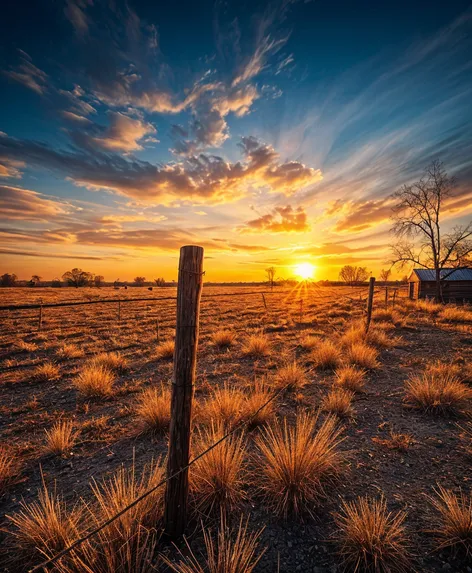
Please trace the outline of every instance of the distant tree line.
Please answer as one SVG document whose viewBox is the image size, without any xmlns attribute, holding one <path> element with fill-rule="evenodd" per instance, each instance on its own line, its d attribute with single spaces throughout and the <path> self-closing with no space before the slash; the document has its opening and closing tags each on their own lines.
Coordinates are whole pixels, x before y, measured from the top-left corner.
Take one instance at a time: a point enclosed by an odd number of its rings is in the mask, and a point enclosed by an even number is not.
<svg viewBox="0 0 472 573">
<path fill-rule="evenodd" d="M 83 287 L 95 287 L 99 288 L 105 285 L 105 279 L 103 275 L 93 273 L 77 268 L 73 268 L 63 274 L 61 278 L 55 277 L 51 282 L 51 287 L 61 287 L 65 285 L 76 288 Z M 140 287 L 154 285 L 158 287 L 163 287 L 167 284 L 164 278 L 158 278 L 151 282 L 147 282 L 145 277 L 141 276 L 136 276 L 133 281 L 133 285 Z M 12 287 L 17 286 L 19 282 L 16 274 L 12 273 L 4 273 L 0 278 L 0 287 Z M 38 275 L 32 275 L 31 279 L 26 282 L 27 286 L 33 287 L 42 285 L 42 277 Z M 116 289 L 121 286 L 126 287 L 126 283 L 121 283 L 119 279 L 113 282 Z M 23 286 L 26 283 L 22 281 Z"/>
</svg>

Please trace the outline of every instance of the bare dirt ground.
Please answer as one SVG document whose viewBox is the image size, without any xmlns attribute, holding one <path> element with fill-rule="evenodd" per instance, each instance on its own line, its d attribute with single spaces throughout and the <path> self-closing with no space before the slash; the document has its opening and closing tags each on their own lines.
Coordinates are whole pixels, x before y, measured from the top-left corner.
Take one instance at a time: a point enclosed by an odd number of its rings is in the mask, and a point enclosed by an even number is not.
<svg viewBox="0 0 472 573">
<path fill-rule="evenodd" d="M 129 466 L 134 458 L 137 468 L 167 453 L 167 436 L 155 437 L 139 433 L 135 406 L 141 390 L 172 380 L 172 361 L 156 358 L 158 323 L 160 342 L 172 339 L 174 332 L 175 300 L 150 301 L 122 303 L 118 320 L 118 303 L 43 309 L 42 332 L 38 332 L 38 310 L 0 312 L 0 443 L 16 460 L 17 472 L 0 501 L 0 560 L 4 571 L 26 571 L 29 565 L 17 556 L 11 523 L 4 517 L 20 511 L 20 501 L 34 502 L 42 479 L 62 493 L 67 502 L 90 498 L 90 479 L 100 480 L 122 465 Z M 407 510 L 406 525 L 414 559 L 411 571 L 472 571 L 470 562 L 454 560 L 448 553 L 437 551 L 430 532 L 436 516 L 427 498 L 437 484 L 470 493 L 472 476 L 471 462 L 463 450 L 459 426 L 467 417 L 435 416 L 406 407 L 404 385 L 410 375 L 421 372 L 435 360 L 457 366 L 463 380 L 470 385 L 472 346 L 472 314 L 459 322 L 451 322 L 410 301 L 398 300 L 394 310 L 385 311 L 383 291 L 375 296 L 373 325 L 380 324 L 395 340 L 394 346 L 380 350 L 379 367 L 369 371 L 365 390 L 353 399 L 354 416 L 342 421 L 345 437 L 341 448 L 350 453 L 344 475 L 312 518 L 281 520 L 251 493 L 258 479 L 257 474 L 245 484 L 247 496 L 234 513 L 237 522 L 240 514 L 250 515 L 250 529 L 265 527 L 259 546 L 268 548 L 255 571 L 340 572 L 341 568 L 332 513 L 338 510 L 342 499 L 352 500 L 362 495 L 377 496 L 384 494 L 390 510 Z M 195 400 L 200 403 L 215 386 L 251 387 L 255 380 L 265 376 L 269 384 L 282 366 L 295 360 L 307 370 L 309 383 L 298 391 L 278 396 L 275 413 L 293 422 L 301 411 L 315 412 L 334 381 L 333 371 L 317 370 L 302 342 L 306 335 L 337 341 L 353 321 L 364 318 L 366 289 L 306 287 L 276 288 L 265 296 L 266 308 L 261 294 L 248 294 L 268 288 L 204 287 Z M 102 298 L 175 297 L 175 289 L 73 289 L 1 289 L 0 305 Z M 99 352 L 116 351 L 127 358 L 129 369 L 119 375 L 111 397 L 86 400 L 79 395 L 73 383 L 85 360 Z M 61 457 L 43 453 L 45 432 L 59 419 L 72 420 L 81 434 L 71 451 Z M 263 329 L 271 341 L 270 355 L 256 359 L 243 356 L 241 346 L 248 335 Z M 212 343 L 213 332 L 226 328 L 236 332 L 236 344 L 227 350 L 218 350 Z M 39 381 L 34 378 L 35 367 L 51 360 L 60 367 L 56 380 Z M 411 435 L 411 443 L 405 451 L 387 448 L 382 440 L 388 439 L 391 431 Z M 198 552 L 201 542 L 199 514 L 189 527 L 189 542 Z M 60 355 L 64 343 L 76 345 L 84 354 L 74 359 Z M 248 451 L 252 451 L 252 439 L 259 430 L 248 431 Z M 215 518 L 203 517 L 206 525 L 214 525 Z M 237 291 L 237 296 L 219 296 Z"/>
</svg>

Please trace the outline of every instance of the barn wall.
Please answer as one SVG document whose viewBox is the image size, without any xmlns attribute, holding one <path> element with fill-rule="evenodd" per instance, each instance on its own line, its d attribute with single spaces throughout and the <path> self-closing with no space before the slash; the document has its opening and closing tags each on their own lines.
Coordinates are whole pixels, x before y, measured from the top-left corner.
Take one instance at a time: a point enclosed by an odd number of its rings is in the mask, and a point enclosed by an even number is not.
<svg viewBox="0 0 472 573">
<path fill-rule="evenodd" d="M 445 281 L 443 284 L 443 296 L 445 300 L 454 299 L 458 301 L 467 300 L 472 301 L 472 281 Z M 419 298 L 435 297 L 436 291 L 436 287 L 435 282 L 431 281 L 420 281 L 419 295 L 418 293 Z"/>
</svg>

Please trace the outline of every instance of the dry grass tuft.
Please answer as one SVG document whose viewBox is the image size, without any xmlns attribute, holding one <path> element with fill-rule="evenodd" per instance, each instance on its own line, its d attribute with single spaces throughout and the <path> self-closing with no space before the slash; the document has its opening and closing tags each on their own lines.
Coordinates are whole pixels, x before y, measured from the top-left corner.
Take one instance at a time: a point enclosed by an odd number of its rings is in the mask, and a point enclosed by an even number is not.
<svg viewBox="0 0 472 573">
<path fill-rule="evenodd" d="M 350 391 L 359 393 L 363 391 L 365 385 L 366 371 L 363 369 L 356 368 L 355 366 L 345 366 L 335 370 L 335 382 L 340 386 Z"/>
<path fill-rule="evenodd" d="M 461 448 L 468 457 L 472 458 L 472 422 L 468 422 L 464 425 L 458 427 L 461 431 L 460 435 L 461 443 Z"/>
<path fill-rule="evenodd" d="M 38 496 L 38 500 L 31 503 L 20 502 L 21 509 L 17 514 L 6 516 L 16 527 L 13 533 L 20 551 L 29 557 L 33 553 L 42 557 L 51 557 L 69 545 L 81 535 L 84 512 L 84 506 L 76 505 L 69 510 L 61 497 L 57 495 L 55 490 L 51 492 L 47 489 L 43 479 L 43 487 Z"/>
<path fill-rule="evenodd" d="M 433 301 L 429 299 L 418 299 L 416 302 L 416 308 L 421 311 L 426 312 L 433 315 L 437 315 L 440 311 L 444 309 L 444 306 Z"/>
<path fill-rule="evenodd" d="M 336 533 L 336 538 L 340 545 L 340 553 L 343 559 L 344 566 L 351 571 L 362 571 L 374 573 L 406 573 L 411 571 L 408 555 L 407 538 L 403 524 L 406 517 L 406 512 L 393 513 L 388 511 L 384 497 L 378 500 L 365 497 L 353 502 L 344 501 L 340 513 L 335 514 L 335 520 L 339 529 Z"/>
<path fill-rule="evenodd" d="M 252 428 L 266 424 L 274 418 L 275 414 L 275 400 L 267 403 L 273 394 L 273 392 L 266 384 L 264 380 L 259 380 L 255 382 L 253 389 L 245 395 L 245 401 L 243 409 L 243 416 L 245 420 L 250 420 L 249 427 Z M 262 409 L 260 408 L 265 404 L 266 404 Z"/>
<path fill-rule="evenodd" d="M 214 334 L 213 332 L 211 339 L 213 344 L 219 349 L 225 349 L 231 347 L 235 342 L 237 336 L 235 332 L 227 329 L 217 330 Z"/>
<path fill-rule="evenodd" d="M 266 503 L 279 515 L 286 517 L 291 514 L 300 515 L 307 513 L 312 514 L 315 505 L 326 493 L 324 487 L 327 482 L 341 472 L 344 457 L 338 447 L 341 441 L 340 435 L 342 430 L 338 427 L 334 418 L 327 418 L 318 430 L 316 428 L 318 416 L 302 414 L 297 417 L 293 428 L 288 425 L 287 419 L 262 429 L 262 433 L 256 440 L 256 445 L 261 455 L 256 460 L 261 481 L 260 491 Z"/>
<path fill-rule="evenodd" d="M 438 526 L 434 531 L 440 544 L 439 549 L 450 548 L 456 553 L 468 556 L 472 555 L 472 496 L 464 494 L 461 490 L 458 496 L 451 491 L 439 486 L 436 491 L 437 497 L 430 499 L 435 509 L 438 511 L 440 520 Z"/>
<path fill-rule="evenodd" d="M 269 337 L 261 332 L 247 336 L 243 343 L 242 350 L 243 355 L 254 358 L 261 358 L 270 355 L 271 351 L 271 343 Z"/>
<path fill-rule="evenodd" d="M 329 413 L 337 416 L 340 418 L 344 418 L 351 417 L 354 413 L 352 405 L 352 401 L 354 397 L 354 393 L 343 388 L 333 387 L 323 399 L 321 405 L 322 410 Z"/>
<path fill-rule="evenodd" d="M 472 312 L 467 308 L 463 308 L 447 305 L 449 306 L 444 307 L 439 314 L 439 319 L 446 322 L 457 323 L 466 323 L 472 321 Z"/>
<path fill-rule="evenodd" d="M 302 388 L 308 383 L 308 381 L 305 370 L 294 361 L 293 362 L 284 366 L 278 370 L 275 381 L 276 383 L 276 388 L 284 388 L 288 390 L 294 390 Z"/>
<path fill-rule="evenodd" d="M 84 353 L 83 349 L 80 348 L 74 344 L 68 343 L 63 343 L 61 347 L 57 351 L 57 356 L 61 358 L 72 359 L 83 357 L 85 353 Z"/>
<path fill-rule="evenodd" d="M 112 371 L 105 367 L 92 362 L 90 362 L 84 366 L 84 367 L 75 379 L 74 384 L 80 394 L 86 397 L 90 397 L 107 396 L 113 394 L 113 387 L 116 377 Z"/>
<path fill-rule="evenodd" d="M 374 348 L 362 342 L 353 344 L 347 349 L 347 360 L 349 364 L 355 365 L 361 368 L 370 369 L 376 369 L 379 365 L 378 359 L 379 352 Z"/>
<path fill-rule="evenodd" d="M 90 360 L 90 364 L 106 368 L 111 371 L 118 373 L 125 373 L 128 369 L 128 360 L 122 355 L 116 352 L 111 352 L 109 353 L 101 353 L 96 355 Z"/>
<path fill-rule="evenodd" d="M 34 343 L 30 343 L 26 341 L 20 340 L 15 344 L 18 352 L 33 352 L 37 350 L 38 349 L 38 345 Z"/>
<path fill-rule="evenodd" d="M 74 425 L 72 421 L 57 421 L 50 430 L 45 430 L 46 438 L 46 442 L 44 448 L 45 453 L 50 454 L 63 455 L 71 451 L 79 435 L 78 431 L 74 429 Z"/>
<path fill-rule="evenodd" d="M 386 439 L 375 437 L 371 438 L 373 442 L 392 450 L 397 450 L 403 452 L 407 451 L 409 447 L 413 442 L 412 436 L 408 434 L 398 433 L 390 430 L 390 435 L 388 439 Z"/>
<path fill-rule="evenodd" d="M 167 431 L 170 425 L 170 413 L 171 393 L 169 389 L 163 385 L 159 388 L 150 388 L 143 390 L 138 399 L 138 403 L 136 409 L 136 413 L 143 426 L 144 432 L 149 432 L 158 434 Z"/>
<path fill-rule="evenodd" d="M 157 359 L 162 360 L 172 360 L 173 358 L 175 345 L 174 340 L 168 340 L 163 342 L 157 346 L 155 354 Z"/>
<path fill-rule="evenodd" d="M 311 354 L 311 359 L 317 368 L 322 369 L 335 369 L 341 364 L 341 352 L 339 347 L 329 340 L 325 340 L 320 342 Z"/>
<path fill-rule="evenodd" d="M 250 533 L 248 532 L 249 516 L 244 523 L 242 516 L 237 531 L 232 531 L 226 524 L 226 520 L 222 514 L 221 522 L 215 544 L 210 531 L 203 529 L 203 533 L 206 553 L 203 563 L 197 557 L 185 539 L 186 546 L 185 553 L 179 550 L 181 560 L 178 564 L 171 562 L 167 557 L 163 557 L 164 562 L 173 571 L 177 573 L 252 573 L 265 552 L 265 549 L 258 551 L 258 541 L 263 529 Z"/>
<path fill-rule="evenodd" d="M 33 372 L 32 378 L 36 381 L 41 382 L 45 382 L 55 380 L 59 377 L 60 371 L 59 366 L 51 362 L 44 362 L 44 363 L 36 367 Z"/>
<path fill-rule="evenodd" d="M 245 397 L 243 392 L 237 388 L 231 387 L 226 382 L 222 388 L 214 388 L 210 396 L 203 404 L 201 413 L 202 421 L 213 422 L 217 424 L 222 424 L 226 426 L 231 426 L 239 422 L 244 415 L 245 403 Z"/>
<path fill-rule="evenodd" d="M 305 350 L 312 350 L 318 346 L 319 342 L 318 338 L 314 336 L 306 335 L 301 340 L 299 344 L 300 347 Z"/>
<path fill-rule="evenodd" d="M 432 365 L 421 375 L 413 375 L 406 383 L 406 402 L 413 407 L 434 413 L 457 413 L 468 406 L 468 402 L 472 396 L 472 389 L 460 381 L 455 374 L 447 364 L 438 363 Z"/>
<path fill-rule="evenodd" d="M 366 338 L 366 342 L 375 346 L 382 349 L 392 348 L 401 344 L 402 340 L 400 337 L 389 334 L 383 329 L 378 327 L 374 327 L 369 329 Z"/>
<path fill-rule="evenodd" d="M 190 486 L 199 509 L 207 514 L 216 509 L 233 509 L 244 496 L 243 487 L 245 472 L 244 464 L 245 448 L 245 437 L 243 433 L 237 436 L 234 434 L 228 438 L 201 458 L 190 468 Z M 213 425 L 198 432 L 193 446 L 195 455 L 198 455 L 222 438 L 225 433 L 224 428 L 221 424 L 217 426 Z"/>
<path fill-rule="evenodd" d="M 14 475 L 15 471 L 15 465 L 14 458 L 11 453 L 4 448 L 0 446 L 0 497 L 4 494 L 10 482 Z"/>
</svg>

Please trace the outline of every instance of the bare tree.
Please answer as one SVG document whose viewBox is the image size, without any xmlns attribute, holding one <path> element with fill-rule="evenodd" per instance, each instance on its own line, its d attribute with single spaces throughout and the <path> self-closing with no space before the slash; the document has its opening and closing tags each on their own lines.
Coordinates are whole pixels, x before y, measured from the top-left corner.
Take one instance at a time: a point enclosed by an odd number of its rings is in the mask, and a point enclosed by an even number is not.
<svg viewBox="0 0 472 573">
<path fill-rule="evenodd" d="M 166 285 L 165 279 L 163 278 L 158 278 L 153 280 L 158 287 L 162 287 Z"/>
<path fill-rule="evenodd" d="M 146 279 L 145 277 L 138 276 L 134 278 L 134 280 L 135 286 L 139 286 L 140 287 L 144 286 Z"/>
<path fill-rule="evenodd" d="M 382 269 L 380 273 L 380 280 L 383 282 L 388 282 L 390 278 L 392 272 L 391 269 Z"/>
<path fill-rule="evenodd" d="M 270 284 L 271 288 L 273 287 L 276 273 L 276 271 L 275 267 L 270 267 L 264 270 L 267 276 L 269 284 Z"/>
<path fill-rule="evenodd" d="M 452 197 L 456 179 L 448 175 L 441 161 L 434 161 L 426 168 L 424 177 L 410 185 L 405 185 L 393 195 L 397 202 L 393 208 L 394 232 L 399 241 L 391 248 L 393 253 L 391 264 L 402 267 L 409 264 L 435 270 L 436 292 L 436 300 L 442 301 L 442 283 L 453 271 L 442 273 L 443 269 L 469 266 L 469 258 L 472 251 L 472 222 L 464 226 L 456 226 L 448 234 L 443 234 L 441 228 L 441 218 L 444 206 L 448 199 Z"/>
<path fill-rule="evenodd" d="M 364 282 L 369 277 L 369 273 L 365 267 L 361 267 L 346 265 L 340 270 L 339 276 L 340 280 L 351 286 Z"/>
<path fill-rule="evenodd" d="M 104 276 L 100 275 L 95 275 L 93 281 L 94 279 L 94 285 L 99 288 L 102 286 L 103 286 L 104 280 Z"/>
</svg>

